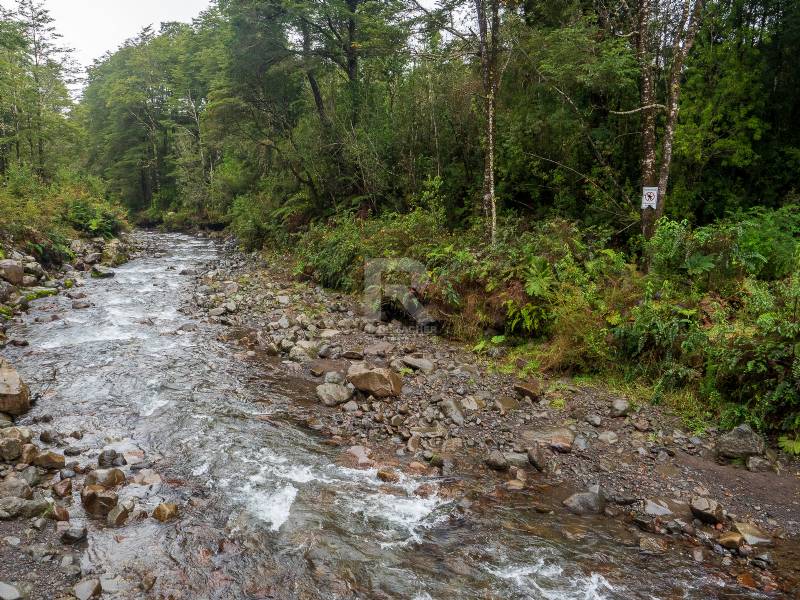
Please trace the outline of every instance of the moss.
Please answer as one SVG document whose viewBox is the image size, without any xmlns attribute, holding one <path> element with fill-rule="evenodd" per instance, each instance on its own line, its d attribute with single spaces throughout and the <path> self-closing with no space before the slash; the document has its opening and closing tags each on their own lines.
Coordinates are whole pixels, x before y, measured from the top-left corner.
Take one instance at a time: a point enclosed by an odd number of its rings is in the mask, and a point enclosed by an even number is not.
<svg viewBox="0 0 800 600">
<path fill-rule="evenodd" d="M 74 281 L 71 279 L 67 279 L 64 281 L 64 285 L 66 289 L 72 289 L 74 286 Z"/>
<path fill-rule="evenodd" d="M 57 290 L 53 289 L 38 289 L 28 293 L 24 296 L 25 300 L 29 302 L 39 299 L 43 298 L 57 295 Z"/>
<path fill-rule="evenodd" d="M 13 315 L 13 310 L 9 307 L 4 305 L 0 305 L 0 318 L 1 318 L 5 320 L 11 319 Z"/>
</svg>

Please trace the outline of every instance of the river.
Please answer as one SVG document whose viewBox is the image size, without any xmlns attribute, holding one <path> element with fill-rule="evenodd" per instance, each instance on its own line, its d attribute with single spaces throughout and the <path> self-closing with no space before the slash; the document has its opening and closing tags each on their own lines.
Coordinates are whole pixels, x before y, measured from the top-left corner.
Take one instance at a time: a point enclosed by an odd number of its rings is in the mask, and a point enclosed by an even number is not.
<svg viewBox="0 0 800 600">
<path fill-rule="evenodd" d="M 26 421 L 52 417 L 50 426 L 64 433 L 79 429 L 85 435 L 73 443 L 85 452 L 77 460 L 90 465 L 102 447 L 128 453 L 130 475 L 150 467 L 164 479 L 162 485 L 127 485 L 119 495 L 134 497 L 148 511 L 164 500 L 180 504 L 181 518 L 165 525 L 151 518 L 134 519 L 118 530 L 92 520 L 81 567 L 102 578 L 108 597 L 143 598 L 142 581 L 155 597 L 227 599 L 242 598 L 506 598 L 589 599 L 755 597 L 725 588 L 722 580 L 681 552 L 656 557 L 641 553 L 625 527 L 605 520 L 539 513 L 527 495 L 497 499 L 483 481 L 467 481 L 463 497 L 417 496 L 411 493 L 425 478 L 405 477 L 393 487 L 378 480 L 375 471 L 343 467 L 339 450 L 285 417 L 285 406 L 308 397 L 308 386 L 294 386 L 291 377 L 278 366 L 245 359 L 238 348 L 223 340 L 224 327 L 191 318 L 184 309 L 194 292 L 192 276 L 180 275 L 182 270 L 216 268 L 222 258 L 219 249 L 208 240 L 181 235 L 137 233 L 150 251 L 116 270 L 114 279 L 87 281 L 84 289 L 93 307 L 74 311 L 64 296 L 39 300 L 11 335 L 28 340 L 31 346 L 6 350 L 40 398 Z"/>
</svg>

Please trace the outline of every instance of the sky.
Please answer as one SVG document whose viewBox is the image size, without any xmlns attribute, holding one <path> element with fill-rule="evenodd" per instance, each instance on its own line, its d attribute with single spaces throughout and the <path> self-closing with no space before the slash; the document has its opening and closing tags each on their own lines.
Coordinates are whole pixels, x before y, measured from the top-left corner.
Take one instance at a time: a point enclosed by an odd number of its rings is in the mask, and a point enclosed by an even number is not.
<svg viewBox="0 0 800 600">
<path fill-rule="evenodd" d="M 102 56 L 106 51 L 115 49 L 127 39 L 133 37 L 144 27 L 148 25 L 158 26 L 163 21 L 180 21 L 189 22 L 210 4 L 210 0 L 44 0 L 55 21 L 54 26 L 63 36 L 62 45 L 75 49 L 74 59 L 84 67 L 92 64 L 93 60 Z M 0 4 L 7 7 L 12 6 L 12 0 L 0 0 Z"/>
</svg>

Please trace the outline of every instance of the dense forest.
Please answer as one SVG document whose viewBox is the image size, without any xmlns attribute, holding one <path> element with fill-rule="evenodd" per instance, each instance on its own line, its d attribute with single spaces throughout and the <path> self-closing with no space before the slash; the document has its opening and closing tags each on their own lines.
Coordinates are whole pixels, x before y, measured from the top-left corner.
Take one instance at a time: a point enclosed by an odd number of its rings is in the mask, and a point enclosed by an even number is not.
<svg viewBox="0 0 800 600">
<path fill-rule="evenodd" d="M 792 0 L 552 0 L 219 0 L 190 24 L 168 23 L 144 31 L 90 66 L 78 101 L 69 96 L 77 74 L 41 1 L 19 0 L 17 10 L 3 13 L 0 31 L 0 210 L 7 235 L 30 239 L 38 254 L 63 255 L 63 226 L 109 236 L 123 226 L 122 206 L 132 223 L 178 229 L 227 228 L 248 248 L 291 252 L 297 274 L 352 293 L 362 286 L 364 260 L 371 257 L 412 258 L 426 265 L 432 282 L 421 293 L 451 335 L 498 359 L 498 368 L 567 373 L 642 387 L 653 400 L 673 402 L 696 427 L 745 421 L 782 436 L 784 448 L 800 450 L 800 314 L 799 195 L 800 137 L 800 3 Z M 658 188 L 656 207 L 642 210 L 642 187 Z"/>
</svg>

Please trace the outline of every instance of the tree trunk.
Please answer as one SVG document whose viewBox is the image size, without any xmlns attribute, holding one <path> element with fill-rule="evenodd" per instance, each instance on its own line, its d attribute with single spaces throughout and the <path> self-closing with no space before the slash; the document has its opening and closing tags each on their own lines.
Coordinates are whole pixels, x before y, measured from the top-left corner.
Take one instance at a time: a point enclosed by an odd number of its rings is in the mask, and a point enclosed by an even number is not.
<svg viewBox="0 0 800 600">
<path fill-rule="evenodd" d="M 650 24 L 652 13 L 652 0 L 641 0 L 638 13 L 638 28 L 637 55 L 641 70 L 641 106 L 645 107 L 642 113 L 642 140 L 641 173 L 642 187 L 654 187 L 657 182 L 656 155 L 656 118 L 654 105 L 654 76 L 649 44 L 650 31 Z M 657 218 L 656 209 L 648 208 L 643 208 L 641 214 L 642 232 L 645 238 L 649 239 L 653 235 Z"/>
<path fill-rule="evenodd" d="M 499 15 L 499 0 L 475 0 L 479 32 L 479 47 L 486 117 L 483 189 L 483 213 L 490 220 L 490 235 L 493 245 L 496 241 L 497 231 L 497 209 L 495 177 L 496 131 L 496 118 L 498 79 L 497 59 L 498 55 L 500 22 Z M 487 14 L 487 7 L 491 12 L 491 22 Z"/>
</svg>

